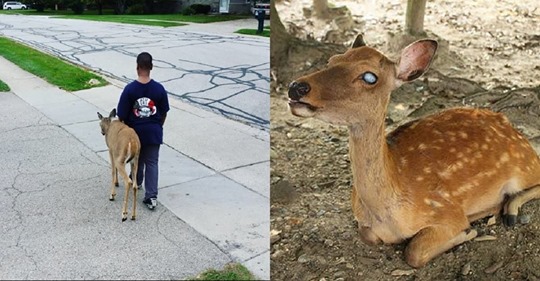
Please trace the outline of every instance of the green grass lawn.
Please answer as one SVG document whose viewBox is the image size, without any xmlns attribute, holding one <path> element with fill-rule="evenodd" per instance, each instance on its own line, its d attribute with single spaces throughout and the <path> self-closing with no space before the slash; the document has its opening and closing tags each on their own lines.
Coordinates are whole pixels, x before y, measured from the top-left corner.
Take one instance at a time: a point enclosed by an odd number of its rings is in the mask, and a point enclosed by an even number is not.
<svg viewBox="0 0 540 281">
<path fill-rule="evenodd" d="M 270 28 L 269 26 L 265 26 L 263 29 L 263 33 L 261 34 L 257 34 L 257 29 L 241 29 L 234 32 L 236 33 L 250 35 L 255 35 L 259 36 L 270 37 Z"/>
<path fill-rule="evenodd" d="M 61 88 L 68 91 L 76 91 L 106 85 L 107 83 L 104 79 L 90 72 L 73 65 L 65 62 L 55 57 L 38 51 L 21 44 L 15 42 L 4 37 L 0 37 L 0 55 L 17 65 L 24 70 L 42 78 L 48 82 Z M 93 78 L 100 83 L 95 84 L 89 83 Z"/>
<path fill-rule="evenodd" d="M 96 21 L 111 22 L 127 24 L 135 24 L 153 26 L 170 27 L 187 25 L 188 24 L 177 21 L 162 20 L 158 19 L 144 18 L 139 18 L 136 16 L 128 16 L 106 15 L 67 15 L 65 16 L 57 16 L 57 18 L 75 19 L 84 20 Z"/>
<path fill-rule="evenodd" d="M 0 79 L 0 92 L 5 92 L 10 91 L 10 89 L 8 85 L 2 81 Z"/>
<path fill-rule="evenodd" d="M 203 273 L 199 274 L 194 280 L 256 280 L 254 276 L 250 273 L 248 269 L 243 266 L 243 265 L 235 263 L 236 264 L 229 264 L 225 266 L 223 270 L 218 270 L 212 269 L 208 270 Z"/>
<path fill-rule="evenodd" d="M 76 15 L 70 10 L 57 11 L 47 10 L 41 13 L 34 10 L 16 10 L 14 11 L 0 10 L 0 14 L 12 14 L 35 15 L 55 16 L 59 18 L 78 19 L 97 21 L 111 22 L 147 25 L 169 27 L 186 25 L 185 22 L 200 23 L 207 23 L 225 21 L 248 18 L 251 16 L 237 15 L 196 15 L 186 16 L 179 14 L 142 15 L 114 15 L 111 10 L 104 10 L 104 15 L 98 15 L 97 10 L 90 10 L 86 11 L 81 15 Z"/>
</svg>

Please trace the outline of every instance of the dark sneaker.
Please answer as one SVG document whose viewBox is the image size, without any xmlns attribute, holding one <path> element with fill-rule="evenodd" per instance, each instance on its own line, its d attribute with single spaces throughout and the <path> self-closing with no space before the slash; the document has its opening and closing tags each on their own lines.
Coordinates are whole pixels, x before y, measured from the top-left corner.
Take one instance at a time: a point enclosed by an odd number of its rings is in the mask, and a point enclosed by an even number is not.
<svg viewBox="0 0 540 281">
<path fill-rule="evenodd" d="M 149 198 L 144 200 L 143 199 L 143 203 L 151 210 L 154 210 L 156 208 L 157 204 L 157 199 L 155 198 Z"/>
</svg>

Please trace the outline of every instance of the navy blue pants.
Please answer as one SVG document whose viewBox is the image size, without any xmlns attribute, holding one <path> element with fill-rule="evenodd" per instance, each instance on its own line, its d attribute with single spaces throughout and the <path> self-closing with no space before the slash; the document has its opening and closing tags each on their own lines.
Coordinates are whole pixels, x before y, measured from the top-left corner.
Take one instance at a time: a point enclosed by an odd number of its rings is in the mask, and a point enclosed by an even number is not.
<svg viewBox="0 0 540 281">
<path fill-rule="evenodd" d="M 158 192 L 158 165 L 160 144 L 156 145 L 149 145 L 141 146 L 140 155 L 138 163 L 137 183 L 140 187 L 144 181 L 145 195 L 144 199 L 153 198 L 157 198 Z"/>
</svg>

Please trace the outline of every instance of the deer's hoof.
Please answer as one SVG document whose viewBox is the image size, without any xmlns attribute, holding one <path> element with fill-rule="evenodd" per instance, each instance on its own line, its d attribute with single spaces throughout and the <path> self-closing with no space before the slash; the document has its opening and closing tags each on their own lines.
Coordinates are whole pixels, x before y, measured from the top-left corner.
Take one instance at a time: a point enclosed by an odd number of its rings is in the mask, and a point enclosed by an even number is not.
<svg viewBox="0 0 540 281">
<path fill-rule="evenodd" d="M 131 220 L 135 220 L 136 218 L 137 217 L 133 216 L 132 215 Z"/>
<path fill-rule="evenodd" d="M 115 200 L 114 196 L 110 196 L 109 201 L 114 201 Z"/>
<path fill-rule="evenodd" d="M 116 186 L 114 187 L 119 187 L 119 183 L 118 182 L 114 184 Z"/>
<path fill-rule="evenodd" d="M 126 221 L 127 219 L 127 217 L 122 217 L 122 222 Z"/>
<path fill-rule="evenodd" d="M 517 219 L 517 215 L 513 215 L 507 214 L 503 216 L 503 222 L 507 227 L 511 227 L 516 225 Z"/>
</svg>

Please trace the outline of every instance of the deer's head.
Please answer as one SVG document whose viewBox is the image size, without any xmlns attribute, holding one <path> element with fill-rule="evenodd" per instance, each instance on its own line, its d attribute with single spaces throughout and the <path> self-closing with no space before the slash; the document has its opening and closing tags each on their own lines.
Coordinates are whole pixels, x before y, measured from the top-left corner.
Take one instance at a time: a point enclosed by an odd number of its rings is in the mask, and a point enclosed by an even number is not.
<svg viewBox="0 0 540 281">
<path fill-rule="evenodd" d="M 345 53 L 331 57 L 325 69 L 299 78 L 290 84 L 288 93 L 290 109 L 293 115 L 303 117 L 314 117 L 333 124 L 342 125 L 351 125 L 363 121 L 384 119 L 391 92 L 403 83 L 411 81 L 421 76 L 428 68 L 437 48 L 437 42 L 433 40 L 419 40 L 406 47 L 402 52 L 398 62 L 394 62 L 378 51 L 365 45 L 362 35 L 358 35 L 350 50 Z"/>
<path fill-rule="evenodd" d="M 108 131 L 112 118 L 116 117 L 116 109 L 114 108 L 110 113 L 108 117 L 103 117 L 98 111 L 97 113 L 100 123 L 101 131 L 102 135 L 106 135 Z"/>
</svg>

